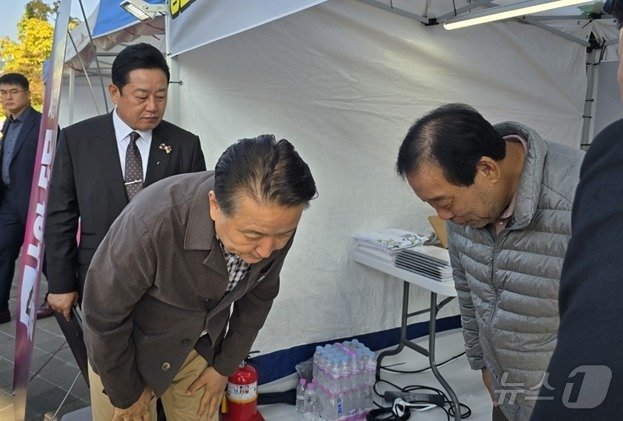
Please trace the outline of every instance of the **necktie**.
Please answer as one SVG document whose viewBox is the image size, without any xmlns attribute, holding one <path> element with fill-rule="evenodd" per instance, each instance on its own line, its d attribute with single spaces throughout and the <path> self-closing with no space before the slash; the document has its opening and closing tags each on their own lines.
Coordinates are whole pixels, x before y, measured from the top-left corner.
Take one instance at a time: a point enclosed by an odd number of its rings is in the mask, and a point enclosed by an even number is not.
<svg viewBox="0 0 623 421">
<path fill-rule="evenodd" d="M 143 188 L 143 174 L 141 154 L 135 141 L 141 136 L 136 132 L 132 132 L 130 135 L 130 141 L 126 150 L 125 169 L 125 186 L 128 199 L 130 202 L 136 194 Z"/>
</svg>

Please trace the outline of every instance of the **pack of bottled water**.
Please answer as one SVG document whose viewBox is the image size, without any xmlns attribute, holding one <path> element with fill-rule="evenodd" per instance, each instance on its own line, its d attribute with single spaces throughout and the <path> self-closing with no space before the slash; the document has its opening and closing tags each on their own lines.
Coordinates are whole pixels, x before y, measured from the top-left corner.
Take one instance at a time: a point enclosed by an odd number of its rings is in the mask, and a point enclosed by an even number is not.
<svg viewBox="0 0 623 421">
<path fill-rule="evenodd" d="M 346 420 L 350 421 L 359 420 L 364 420 L 367 413 L 373 406 L 372 388 L 375 382 L 376 360 L 375 353 L 355 339 L 351 341 L 347 341 L 322 347 L 318 346 L 313 358 L 313 377 L 315 385 L 315 396 L 316 400 L 315 411 L 317 417 L 324 420 Z"/>
</svg>

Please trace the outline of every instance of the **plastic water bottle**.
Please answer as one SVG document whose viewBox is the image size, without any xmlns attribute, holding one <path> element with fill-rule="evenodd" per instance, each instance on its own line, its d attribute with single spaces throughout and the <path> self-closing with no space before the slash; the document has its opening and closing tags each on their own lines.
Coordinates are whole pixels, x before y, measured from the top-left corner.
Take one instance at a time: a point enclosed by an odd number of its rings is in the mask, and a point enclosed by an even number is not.
<svg viewBox="0 0 623 421">
<path fill-rule="evenodd" d="M 296 409 L 297 413 L 304 413 L 305 409 L 305 390 L 306 380 L 303 378 L 301 378 L 298 385 L 296 389 Z"/>
<path fill-rule="evenodd" d="M 315 405 L 316 401 L 315 390 L 315 385 L 313 382 L 308 384 L 304 392 L 304 416 L 308 419 L 315 419 Z"/>
<path fill-rule="evenodd" d="M 372 386 L 375 380 L 376 362 L 375 354 L 357 339 L 340 343 L 328 344 L 322 347 L 318 346 L 313 360 L 314 370 L 313 390 L 316 396 L 316 414 L 326 421 L 339 420 L 350 421 L 363 418 L 369 409 L 373 408 L 372 393 Z"/>
</svg>

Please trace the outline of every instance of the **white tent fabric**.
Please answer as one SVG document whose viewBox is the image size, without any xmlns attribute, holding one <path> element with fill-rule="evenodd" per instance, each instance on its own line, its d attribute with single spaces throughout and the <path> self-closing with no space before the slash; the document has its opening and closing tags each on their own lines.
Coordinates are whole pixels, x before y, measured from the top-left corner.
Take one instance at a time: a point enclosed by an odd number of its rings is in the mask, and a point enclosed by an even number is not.
<svg viewBox="0 0 623 421">
<path fill-rule="evenodd" d="M 316 179 L 320 195 L 305 212 L 292 249 L 282 273 L 282 287 L 265 327 L 261 331 L 253 348 L 265 353 L 301 345 L 398 327 L 399 320 L 401 283 L 352 262 L 352 233 L 394 227 L 422 232 L 428 228 L 425 217 L 434 211 L 420 202 L 395 174 L 394 167 L 398 145 L 415 119 L 430 109 L 449 102 L 464 102 L 473 105 L 491 121 L 514 120 L 535 128 L 544 138 L 579 148 L 586 81 L 585 47 L 532 26 L 509 21 L 449 32 L 440 27 L 426 27 L 417 22 L 354 0 L 331 0 L 320 5 L 186 53 L 179 56 L 182 126 L 201 135 L 208 168 L 213 166 L 222 151 L 235 140 L 268 132 L 290 140 L 309 164 Z M 415 308 L 429 305 L 426 294 L 414 290 Z M 457 314 L 456 304 L 443 311 L 441 316 Z"/>
<path fill-rule="evenodd" d="M 208 2 L 187 2 L 185 7 L 174 13 L 170 28 L 170 50 L 173 55 L 177 55 L 201 46 L 236 34 L 302 10 L 325 1 L 326 0 L 275 0 L 267 1 L 245 0 L 212 0 Z"/>
</svg>

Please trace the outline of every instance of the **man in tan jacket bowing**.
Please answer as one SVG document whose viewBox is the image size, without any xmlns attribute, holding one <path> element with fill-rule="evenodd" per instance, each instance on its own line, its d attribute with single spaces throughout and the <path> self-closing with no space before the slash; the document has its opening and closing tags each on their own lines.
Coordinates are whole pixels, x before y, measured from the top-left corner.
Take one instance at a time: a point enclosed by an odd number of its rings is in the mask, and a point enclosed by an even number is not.
<svg viewBox="0 0 623 421">
<path fill-rule="evenodd" d="M 87 275 L 83 305 L 86 325 L 85 336 L 91 368 L 91 396 L 94 420 L 146 420 L 154 417 L 154 396 L 160 396 L 169 419 L 215 419 L 228 377 L 247 355 L 279 289 L 279 275 L 303 211 L 316 194 L 316 187 L 309 168 L 287 140 L 276 141 L 274 136 L 264 135 L 254 139 L 244 139 L 229 147 L 219 159 L 215 171 L 175 176 L 149 186 L 129 204 L 113 225 L 95 255 Z"/>
</svg>

